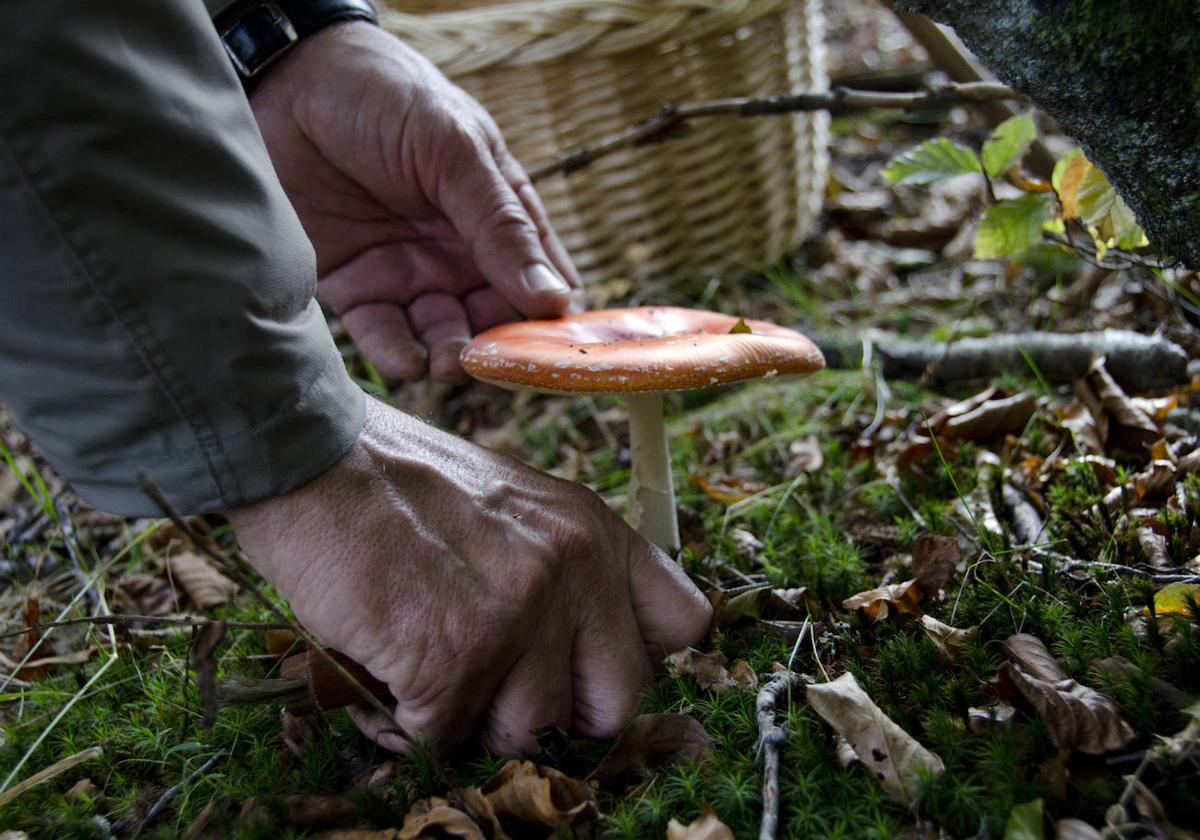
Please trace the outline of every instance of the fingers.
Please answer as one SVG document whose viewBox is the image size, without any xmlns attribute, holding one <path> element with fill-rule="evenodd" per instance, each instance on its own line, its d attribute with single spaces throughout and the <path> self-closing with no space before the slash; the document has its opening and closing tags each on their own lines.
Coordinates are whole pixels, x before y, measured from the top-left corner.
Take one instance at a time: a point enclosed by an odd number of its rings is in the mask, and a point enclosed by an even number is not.
<svg viewBox="0 0 1200 840">
<path fill-rule="evenodd" d="M 570 649 L 546 649 L 527 654 L 508 675 L 494 697 L 483 728 L 483 737 L 490 750 L 505 755 L 533 754 L 537 747 L 536 731 L 546 727 L 569 729 L 571 725 L 573 693 Z"/>
<path fill-rule="evenodd" d="M 496 289 L 489 286 L 470 292 L 463 301 L 465 305 L 472 331 L 478 333 L 497 325 L 519 320 L 520 316 Z"/>
<path fill-rule="evenodd" d="M 587 737 L 608 737 L 616 733 L 622 724 L 636 709 L 640 694 L 651 682 L 652 670 L 638 625 L 627 605 L 616 606 L 616 615 L 607 614 L 597 620 L 584 622 L 576 634 L 573 653 L 574 695 L 572 722 L 574 730 Z"/>
<path fill-rule="evenodd" d="M 712 606 L 677 563 L 659 548 L 635 534 L 631 550 L 629 582 L 634 615 L 648 649 L 657 649 L 659 657 L 696 643 L 708 633 L 712 620 Z"/>
<path fill-rule="evenodd" d="M 409 746 L 395 720 L 370 707 L 364 706 L 349 706 L 347 710 L 348 715 L 363 734 L 383 748 L 399 753 L 406 752 Z"/>
<path fill-rule="evenodd" d="M 475 159 L 463 161 L 453 173 L 443 176 L 437 198 L 440 207 L 470 250 L 474 262 L 485 277 L 519 313 L 527 317 L 553 317 L 563 313 L 571 303 L 572 287 L 559 273 L 543 247 L 540 233 L 519 197 L 502 174 L 488 151 L 476 143 L 464 140 L 461 156 Z"/>
<path fill-rule="evenodd" d="M 412 328 L 428 350 L 429 356 L 429 375 L 436 380 L 451 383 L 463 382 L 467 378 L 459 364 L 459 354 L 471 337 L 471 329 L 463 303 L 452 295 L 438 292 L 422 295 L 408 306 L 408 315 Z"/>
<path fill-rule="evenodd" d="M 366 303 L 352 308 L 342 313 L 341 320 L 357 346 L 385 378 L 394 380 L 417 381 L 425 377 L 428 365 L 428 352 L 425 346 L 414 337 L 403 309 L 394 303 Z"/>
</svg>

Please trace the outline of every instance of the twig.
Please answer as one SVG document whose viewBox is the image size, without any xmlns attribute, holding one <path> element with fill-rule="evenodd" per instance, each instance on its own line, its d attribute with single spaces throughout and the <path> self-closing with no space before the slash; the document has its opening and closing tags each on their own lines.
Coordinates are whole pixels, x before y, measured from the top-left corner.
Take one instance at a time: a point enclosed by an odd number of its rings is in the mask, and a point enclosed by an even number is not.
<svg viewBox="0 0 1200 840">
<path fill-rule="evenodd" d="M 763 789 L 763 807 L 758 840 L 775 840 L 778 829 L 780 786 L 779 780 L 780 760 L 779 752 L 787 737 L 786 729 L 775 721 L 775 707 L 783 693 L 799 681 L 797 674 L 791 671 L 784 671 L 775 674 L 765 683 L 758 693 L 755 706 L 759 735 L 758 745 L 763 755 L 764 770 Z"/>
<path fill-rule="evenodd" d="M 211 559 L 230 577 L 283 622 L 297 637 L 304 640 L 323 657 L 327 660 L 337 674 L 357 691 L 366 703 L 389 719 L 393 717 L 392 712 L 337 661 L 305 628 L 292 619 L 258 588 L 252 580 L 234 562 L 212 547 L 208 541 L 199 536 L 148 475 L 142 474 L 138 477 L 142 489 L 163 513 L 198 550 Z M 394 732 L 407 742 L 419 747 L 397 724 Z"/>
<path fill-rule="evenodd" d="M 689 120 L 702 117 L 729 116 L 748 118 L 772 115 L 820 111 L 842 114 L 878 108 L 922 110 L 960 104 L 973 104 L 1025 98 L 1020 93 L 1002 84 L 991 82 L 975 82 L 963 84 L 951 83 L 909 93 L 882 92 L 838 88 L 828 91 L 801 91 L 759 98 L 741 97 L 677 104 L 664 104 L 658 113 L 641 122 L 587 144 L 565 152 L 527 170 L 533 182 L 556 173 L 570 174 L 615 151 L 629 146 L 657 142 L 679 134 L 678 130 Z"/>
<path fill-rule="evenodd" d="M 182 782 L 166 790 L 155 803 L 134 831 L 131 836 L 135 838 L 141 835 L 158 817 L 170 802 L 185 788 L 195 783 L 201 776 L 207 772 L 220 760 L 224 757 L 224 753 L 218 753 L 207 760 L 202 766 L 192 773 Z"/>
<path fill-rule="evenodd" d="M 144 623 L 200 628 L 213 623 L 213 620 L 187 617 L 175 617 L 129 614 L 110 614 L 74 618 L 34 625 L 0 635 L 0 641 L 37 631 L 82 624 L 97 625 L 118 625 Z M 291 625 L 283 623 L 242 622 L 227 621 L 223 622 L 228 629 L 247 630 L 269 630 L 290 629 Z"/>
</svg>

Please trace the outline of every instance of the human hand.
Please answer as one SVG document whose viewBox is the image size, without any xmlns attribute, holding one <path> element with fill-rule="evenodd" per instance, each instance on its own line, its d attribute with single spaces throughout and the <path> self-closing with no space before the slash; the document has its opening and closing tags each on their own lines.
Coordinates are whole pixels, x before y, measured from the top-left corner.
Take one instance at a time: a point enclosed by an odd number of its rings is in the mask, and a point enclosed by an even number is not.
<svg viewBox="0 0 1200 840">
<path fill-rule="evenodd" d="M 488 747 L 507 755 L 533 749 L 536 729 L 554 725 L 592 737 L 611 736 L 630 713 L 661 655 L 696 642 L 709 628 L 712 607 L 673 561 L 627 526 L 590 490 L 548 475 L 434 429 L 384 404 L 369 399 L 366 426 L 352 450 L 330 470 L 292 492 L 229 513 L 242 546 L 262 574 L 290 601 L 297 617 L 323 643 L 346 653 L 389 687 L 397 702 L 393 720 L 363 707 L 351 712 L 362 731 L 390 750 L 406 748 L 396 729 L 444 750 L 467 736 L 478 723 Z"/>
<path fill-rule="evenodd" d="M 277 173 L 315 249 L 318 263 L 318 295 L 338 314 L 364 355 L 389 379 L 461 381 L 458 352 L 474 333 L 522 317 L 554 317 L 581 305 L 580 280 L 526 174 L 507 149 L 495 123 L 480 104 L 448 80 L 420 54 L 381 29 L 361 21 L 332 25 L 299 44 L 268 72 L 252 93 L 251 104 Z"/>
</svg>

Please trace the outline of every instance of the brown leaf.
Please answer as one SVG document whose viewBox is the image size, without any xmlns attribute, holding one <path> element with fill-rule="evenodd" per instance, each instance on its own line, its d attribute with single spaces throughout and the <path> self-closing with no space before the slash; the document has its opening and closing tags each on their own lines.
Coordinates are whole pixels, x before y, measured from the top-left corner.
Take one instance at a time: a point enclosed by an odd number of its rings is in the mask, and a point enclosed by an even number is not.
<svg viewBox="0 0 1200 840">
<path fill-rule="evenodd" d="M 53 644 L 49 639 L 43 640 L 42 630 L 36 628 L 41 622 L 40 598 L 36 595 L 27 595 L 24 602 L 23 615 L 23 628 L 28 631 L 19 637 L 15 646 L 13 656 L 17 662 L 25 661 L 28 656 L 28 661 L 14 672 L 15 678 L 23 680 L 39 680 L 49 675 L 50 669 L 46 660 L 56 657 L 56 652 Z"/>
<path fill-rule="evenodd" d="M 727 668 L 727 657 L 719 650 L 703 653 L 693 648 L 686 648 L 666 656 L 666 664 L 678 675 L 691 675 L 702 690 L 715 690 L 719 692 L 733 687 Z"/>
<path fill-rule="evenodd" d="M 308 714 L 296 715 L 285 708 L 282 713 L 281 722 L 281 738 L 288 751 L 297 758 L 302 758 L 317 740 L 327 732 L 329 727 L 327 717 L 319 710 Z"/>
<path fill-rule="evenodd" d="M 722 822 L 706 804 L 700 817 L 685 826 L 673 818 L 669 822 L 667 829 L 667 840 L 734 840 L 734 835 L 731 829 Z"/>
<path fill-rule="evenodd" d="M 1157 423 L 1140 407 L 1131 400 L 1106 370 L 1103 357 L 1098 357 L 1093 362 L 1085 378 L 1086 385 L 1093 392 L 1109 422 L 1108 434 L 1105 440 L 1105 445 L 1130 454 L 1142 456 L 1148 454 L 1150 446 L 1163 435 Z"/>
<path fill-rule="evenodd" d="M 751 532 L 741 528 L 734 528 L 730 534 L 730 540 L 738 556 L 758 566 L 762 565 L 762 553 L 766 546 Z"/>
<path fill-rule="evenodd" d="M 234 810 L 234 803 L 228 795 L 221 795 L 209 800 L 181 836 L 181 840 L 195 840 L 195 838 L 204 838 L 228 836 Z"/>
<path fill-rule="evenodd" d="M 803 598 L 804 588 L 790 590 L 774 589 L 765 585 L 738 594 L 717 604 L 717 626 L 724 627 L 746 618 L 765 619 L 794 620 L 803 618 L 805 611 L 796 603 Z"/>
<path fill-rule="evenodd" d="M 651 769 L 674 764 L 687 758 L 699 759 L 711 749 L 711 740 L 701 724 L 691 716 L 680 714 L 644 714 L 633 718 L 621 733 L 610 752 L 605 756 L 596 772 L 598 779 L 608 782 L 645 767 Z"/>
<path fill-rule="evenodd" d="M 1089 754 L 1101 754 L 1126 745 L 1134 739 L 1135 733 L 1111 699 L 1071 679 L 1038 638 L 1029 634 L 1015 634 L 1004 642 L 1004 652 L 1010 661 L 1001 665 L 1001 676 L 1010 680 L 1022 695 L 1034 708 L 1045 725 L 1053 743 L 1060 748 L 1077 750 Z"/>
<path fill-rule="evenodd" d="M 948 439 L 977 441 L 1020 432 L 1026 425 L 1036 409 L 1036 396 L 1029 392 L 1023 392 L 1001 399 L 989 400 L 962 414 L 948 418 L 938 434 Z"/>
<path fill-rule="evenodd" d="M 921 588 L 916 578 L 900 583 L 887 585 L 874 589 L 858 593 L 842 601 L 843 608 L 849 610 L 862 609 L 871 620 L 876 622 L 887 618 L 891 613 L 916 616 L 921 614 L 919 603 Z"/>
<path fill-rule="evenodd" d="M 756 688 L 758 684 L 758 678 L 751 666 L 744 659 L 736 659 L 731 665 L 729 669 L 729 678 L 737 688 L 741 689 L 748 688 Z"/>
<path fill-rule="evenodd" d="M 439 797 L 433 797 L 418 802 L 411 808 L 405 818 L 402 828 L 396 836 L 396 840 L 416 840 L 420 838 L 457 838 L 457 840 L 488 840 L 477 824 L 465 813 L 449 805 L 446 799 Z"/>
<path fill-rule="evenodd" d="M 1083 400 L 1076 400 L 1060 411 L 1060 421 L 1071 435 L 1077 448 L 1081 451 L 1099 457 L 1105 454 L 1104 440 L 1107 433 L 1107 423 L 1102 421 L 1104 417 L 1097 418 Z"/>
<path fill-rule="evenodd" d="M 177 595 L 164 577 L 145 573 L 130 573 L 122 575 L 110 584 L 114 612 L 126 614 L 159 616 L 179 611 Z"/>
<path fill-rule="evenodd" d="M 887 717 L 861 688 L 852 674 L 846 673 L 830 683 L 807 685 L 807 699 L 820 716 L 839 734 L 846 738 L 865 767 L 887 792 L 898 801 L 910 807 L 915 804 L 919 792 L 918 781 L 921 774 L 938 775 L 945 769 L 941 759 L 925 748 Z"/>
<path fill-rule="evenodd" d="M 169 558 L 167 564 L 171 576 L 186 593 L 196 608 L 202 611 L 227 603 L 237 591 L 237 585 L 218 570 L 209 560 L 198 554 L 192 553 L 182 553 Z"/>
<path fill-rule="evenodd" d="M 928 615 L 922 615 L 919 620 L 923 630 L 944 657 L 951 662 L 958 661 L 966 650 L 966 646 L 977 631 L 978 627 L 973 627 L 962 629 L 952 627 Z"/>
<path fill-rule="evenodd" d="M 508 762 L 496 775 L 480 786 L 479 791 L 489 803 L 497 817 L 504 821 L 510 819 L 525 824 L 551 828 L 588 822 L 598 817 L 598 806 L 593 789 L 584 782 L 572 778 L 552 768 L 537 765 L 532 762 L 515 759 Z"/>
<path fill-rule="evenodd" d="M 913 573 L 923 591 L 930 596 L 936 596 L 943 588 L 955 571 L 961 558 L 956 538 L 934 534 L 926 534 L 918 538 L 914 546 L 912 557 Z"/>
</svg>

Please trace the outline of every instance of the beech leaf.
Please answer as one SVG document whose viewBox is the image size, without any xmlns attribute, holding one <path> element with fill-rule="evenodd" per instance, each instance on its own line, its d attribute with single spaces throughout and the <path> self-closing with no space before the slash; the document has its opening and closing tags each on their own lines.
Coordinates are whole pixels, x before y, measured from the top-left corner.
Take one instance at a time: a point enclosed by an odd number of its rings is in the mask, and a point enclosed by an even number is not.
<svg viewBox="0 0 1200 840">
<path fill-rule="evenodd" d="M 1043 821 L 1043 802 L 1040 798 L 1035 800 L 1014 806 L 1008 818 L 1003 836 L 1005 840 L 1044 840 L 1045 836 Z"/>
<path fill-rule="evenodd" d="M 687 758 L 699 759 L 711 749 L 711 740 L 701 723 L 690 716 L 681 714 L 643 714 L 632 719 L 622 731 L 613 747 L 601 762 L 596 772 L 598 779 L 610 781 L 645 767 L 652 769 L 676 763 Z"/>
<path fill-rule="evenodd" d="M 1036 409 L 1036 396 L 1029 392 L 1023 392 L 1001 399 L 991 399 L 962 414 L 948 418 L 940 431 L 940 435 L 951 439 L 977 441 L 1019 432 L 1024 428 Z"/>
<path fill-rule="evenodd" d="M 960 660 L 970 640 L 977 631 L 976 627 L 961 629 L 950 626 L 928 615 L 922 615 L 919 620 L 923 630 L 944 657 L 951 662 Z"/>
<path fill-rule="evenodd" d="M 924 747 L 885 715 L 860 687 L 852 674 L 848 673 L 831 682 L 807 686 L 807 699 L 815 710 L 836 732 L 847 740 L 864 766 L 893 798 L 910 807 L 915 804 L 919 796 L 919 783 L 921 775 L 938 775 L 945 769 L 942 760 Z"/>
<path fill-rule="evenodd" d="M 921 593 L 921 587 L 915 578 L 901 583 L 885 585 L 874 589 L 858 593 L 842 601 L 843 608 L 849 610 L 862 610 L 874 623 L 886 618 L 893 613 L 901 615 L 920 615 L 919 601 Z"/>
<path fill-rule="evenodd" d="M 167 561 L 170 574 L 175 581 L 186 593 L 197 609 L 204 611 L 227 603 L 237 591 L 237 584 L 223 574 L 205 558 L 195 553 L 182 553 L 172 557 Z"/>
<path fill-rule="evenodd" d="M 1183 582 L 1177 582 L 1165 586 L 1156 592 L 1154 596 L 1155 615 L 1178 615 L 1189 616 L 1193 615 L 1193 605 L 1200 604 L 1200 585 Z"/>
<path fill-rule="evenodd" d="M 537 765 L 532 762 L 513 759 L 503 766 L 499 772 L 480 787 L 479 792 L 487 801 L 498 818 L 515 820 L 522 823 L 550 828 L 590 821 L 598 815 L 598 807 L 594 792 L 590 786 L 553 768 Z"/>
<path fill-rule="evenodd" d="M 702 690 L 714 690 L 719 692 L 734 686 L 727 668 L 728 661 L 725 655 L 719 650 L 704 653 L 693 648 L 688 648 L 671 654 L 665 660 L 675 674 L 692 676 Z"/>
<path fill-rule="evenodd" d="M 1000 673 L 1008 678 L 1021 694 L 1034 708 L 1046 727 L 1053 743 L 1061 749 L 1072 749 L 1089 754 L 1097 755 L 1128 745 L 1136 737 L 1132 727 L 1126 722 L 1114 701 L 1102 694 L 1072 679 L 1052 655 L 1041 640 L 1031 634 L 1014 634 L 1004 642 L 1004 651 L 1009 661 L 1001 666 Z"/>
<path fill-rule="evenodd" d="M 458 840 L 487 840 L 482 830 L 466 813 L 450 806 L 446 799 L 439 797 L 433 797 L 418 802 L 410 809 L 396 840 L 416 840 L 420 838 L 454 838 Z"/>
<path fill-rule="evenodd" d="M 945 138 L 932 138 L 892 158 L 880 174 L 892 185 L 928 185 L 960 175 L 981 172 L 980 161 L 972 150 Z"/>
<path fill-rule="evenodd" d="M 1037 136 L 1037 132 L 1031 113 L 1027 112 L 1006 119 L 996 127 L 982 149 L 982 159 L 985 170 L 990 177 L 998 177 L 1019 163 Z"/>
<path fill-rule="evenodd" d="M 934 534 L 927 534 L 919 537 L 914 545 L 912 559 L 913 573 L 922 590 L 929 595 L 935 595 L 942 589 L 954 573 L 961 558 L 957 540 L 952 537 Z"/>
</svg>

